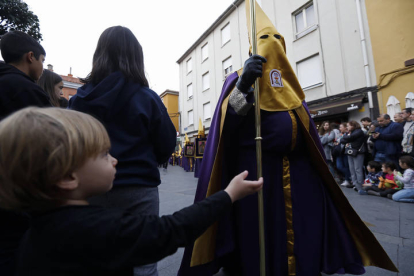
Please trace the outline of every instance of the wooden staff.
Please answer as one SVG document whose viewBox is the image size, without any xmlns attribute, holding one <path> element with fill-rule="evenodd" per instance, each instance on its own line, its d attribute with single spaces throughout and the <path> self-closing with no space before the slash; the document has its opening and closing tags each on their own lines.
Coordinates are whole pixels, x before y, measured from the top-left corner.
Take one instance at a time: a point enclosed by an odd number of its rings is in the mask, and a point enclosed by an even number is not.
<svg viewBox="0 0 414 276">
<path fill-rule="evenodd" d="M 257 78 L 254 85 L 255 109 L 256 143 L 257 172 L 257 178 L 262 177 L 262 156 L 261 139 L 262 141 L 261 132 L 261 126 L 259 92 L 259 81 Z M 263 193 L 261 189 L 258 193 L 258 205 L 259 227 L 260 256 L 260 276 L 266 276 L 265 255 L 265 243 L 264 220 Z M 257 48 L 256 25 L 256 5 L 255 0 L 250 0 L 250 18 L 252 51 L 253 55 L 257 54 Z"/>
</svg>

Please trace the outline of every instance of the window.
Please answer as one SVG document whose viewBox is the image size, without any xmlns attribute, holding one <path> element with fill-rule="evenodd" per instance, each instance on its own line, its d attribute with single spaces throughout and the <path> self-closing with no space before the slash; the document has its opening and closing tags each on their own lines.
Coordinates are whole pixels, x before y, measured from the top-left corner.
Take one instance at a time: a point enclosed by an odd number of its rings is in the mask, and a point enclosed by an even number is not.
<svg viewBox="0 0 414 276">
<path fill-rule="evenodd" d="M 301 9 L 296 13 L 294 14 L 296 30 L 296 38 L 299 38 L 305 35 L 310 32 L 316 28 L 316 19 L 315 15 L 314 6 L 312 2 L 311 3 L 307 5 L 302 9 Z"/>
<path fill-rule="evenodd" d="M 387 114 L 392 118 L 394 118 L 394 115 L 399 112 L 401 112 L 401 109 L 399 100 L 394 96 L 390 96 L 388 100 L 386 105 L 387 107 Z"/>
<path fill-rule="evenodd" d="M 189 110 L 191 111 L 188 111 L 188 124 L 189 126 L 194 124 L 194 115 L 193 110 Z"/>
<path fill-rule="evenodd" d="M 202 87 L 203 91 L 204 91 L 210 88 L 209 76 L 209 72 L 205 73 L 202 77 Z"/>
<path fill-rule="evenodd" d="M 201 58 L 202 62 L 205 61 L 208 57 L 208 44 L 205 44 L 201 49 Z"/>
<path fill-rule="evenodd" d="M 321 68 L 320 64 L 319 55 L 316 55 L 304 60 L 297 63 L 297 68 L 298 78 L 302 88 L 305 89 L 322 83 L 322 79 Z"/>
<path fill-rule="evenodd" d="M 191 58 L 189 59 L 188 59 L 186 63 L 187 67 L 187 74 L 191 72 L 192 70 L 192 62 Z"/>
<path fill-rule="evenodd" d="M 192 99 L 193 95 L 193 91 L 192 84 L 189 84 L 187 87 L 187 93 L 188 99 Z"/>
<path fill-rule="evenodd" d="M 211 118 L 211 109 L 210 102 L 203 104 L 203 111 L 204 117 L 204 121 Z"/>
<path fill-rule="evenodd" d="M 223 66 L 223 74 L 225 78 L 232 72 L 232 61 L 230 56 L 229 58 L 228 58 L 222 62 Z"/>
<path fill-rule="evenodd" d="M 230 24 L 228 23 L 225 27 L 221 29 L 221 33 L 222 45 L 223 46 L 228 42 L 229 42 L 231 37 L 230 30 Z"/>
</svg>

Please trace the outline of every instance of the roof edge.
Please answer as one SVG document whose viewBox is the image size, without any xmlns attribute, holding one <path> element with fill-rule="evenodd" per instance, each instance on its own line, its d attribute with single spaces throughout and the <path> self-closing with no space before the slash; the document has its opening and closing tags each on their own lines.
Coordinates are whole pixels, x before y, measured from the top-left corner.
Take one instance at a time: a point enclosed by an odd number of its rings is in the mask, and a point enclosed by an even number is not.
<svg viewBox="0 0 414 276">
<path fill-rule="evenodd" d="M 168 90 L 166 90 L 158 96 L 162 97 L 168 94 L 177 95 L 179 95 L 179 92 L 177 91 L 166 89 Z"/>
<path fill-rule="evenodd" d="M 225 18 L 239 6 L 245 0 L 235 0 L 216 20 L 196 41 L 177 61 L 176 63 L 179 64 L 199 45 L 218 25 L 223 22 Z"/>
</svg>

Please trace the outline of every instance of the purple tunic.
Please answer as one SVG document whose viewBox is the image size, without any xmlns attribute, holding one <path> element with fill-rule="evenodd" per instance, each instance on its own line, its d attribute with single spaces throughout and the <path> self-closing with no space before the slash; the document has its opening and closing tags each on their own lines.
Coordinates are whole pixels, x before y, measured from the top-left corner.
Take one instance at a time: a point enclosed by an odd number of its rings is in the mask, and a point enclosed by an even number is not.
<svg viewBox="0 0 414 276">
<path fill-rule="evenodd" d="M 181 164 L 183 168 L 186 172 L 189 172 L 190 170 L 190 165 L 189 160 L 188 158 L 184 156 L 184 150 L 182 150 L 181 154 L 182 158 L 182 162 Z"/>
<path fill-rule="evenodd" d="M 294 238 L 294 253 L 296 261 L 296 275 L 318 275 L 322 271 L 329 274 L 336 273 L 344 273 L 361 274 L 365 272 L 360 255 L 321 179 L 314 168 L 307 149 L 299 122 L 295 148 L 291 151 L 292 133 L 292 120 L 288 112 L 271 112 L 261 111 L 263 161 L 265 226 L 266 254 L 266 275 L 288 275 L 286 220 L 283 187 L 283 157 L 287 156 L 290 163 L 291 188 Z M 210 263 L 190 268 L 189 264 L 191 259 L 192 247 L 186 248 L 181 267 L 178 275 L 212 275 L 221 267 L 228 267 L 243 271 L 240 275 L 253 276 L 259 275 L 259 250 L 257 208 L 257 195 L 252 195 L 234 204 L 233 212 L 219 221 L 216 243 L 215 260 Z M 248 179 L 256 179 L 255 127 L 253 109 L 245 116 L 238 116 L 229 105 L 222 136 L 224 148 L 222 174 L 222 188 L 224 189 L 235 175 L 245 170 L 249 171 Z M 237 78 L 237 73 L 227 78 L 210 130 L 196 195 L 196 202 L 205 198 L 217 146 L 221 113 L 221 104 L 224 98 L 231 90 Z M 315 135 L 313 122 L 311 122 L 310 130 L 311 136 Z M 318 143 L 319 151 L 324 152 Z"/>
<path fill-rule="evenodd" d="M 182 159 L 182 165 L 183 169 L 187 172 L 189 172 L 190 168 L 189 159 L 187 157 L 183 156 Z"/>
</svg>

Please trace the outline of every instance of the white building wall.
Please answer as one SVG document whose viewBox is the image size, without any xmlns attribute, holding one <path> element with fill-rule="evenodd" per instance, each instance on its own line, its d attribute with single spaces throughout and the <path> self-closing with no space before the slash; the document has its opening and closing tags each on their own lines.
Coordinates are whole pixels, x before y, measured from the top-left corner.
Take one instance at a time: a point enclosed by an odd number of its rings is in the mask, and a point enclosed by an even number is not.
<svg viewBox="0 0 414 276">
<path fill-rule="evenodd" d="M 317 28 L 296 40 L 295 33 L 295 19 L 293 14 L 311 1 L 301 0 L 260 0 L 260 4 L 277 29 L 285 38 L 287 50 L 287 55 L 293 69 L 297 74 L 297 63 L 315 55 L 319 57 L 322 80 L 321 84 L 304 90 L 308 102 L 354 90 L 366 86 L 359 28 L 355 1 L 329 0 L 313 0 Z M 249 45 L 244 1 L 242 1 L 237 8 L 226 16 L 222 20 L 203 40 L 198 43 L 192 51 L 182 58 L 180 65 L 180 102 L 182 121 L 181 134 L 195 132 L 198 128 L 199 118 L 203 119 L 203 104 L 210 101 L 213 115 L 224 81 L 222 67 L 222 61 L 231 56 L 232 60 L 233 71 L 240 69 L 248 57 Z M 230 22 L 231 34 L 231 40 L 222 47 L 221 42 L 221 29 Z M 365 33 L 368 49 L 371 49 L 364 1 L 362 1 Z M 210 89 L 202 92 L 202 75 L 208 71 L 210 75 Z M 371 85 L 376 84 L 372 52 L 369 50 Z M 206 42 L 209 46 L 209 58 L 201 63 L 201 48 Z M 193 83 L 193 99 L 187 100 L 187 87 L 188 83 Z M 186 62 L 191 56 L 193 63 L 193 71 L 187 75 L 186 68 Z M 187 113 L 191 108 L 194 112 L 194 125 L 189 126 Z M 349 114 L 354 119 L 366 114 L 368 108 L 366 105 L 365 112 L 359 114 L 357 110 Z M 212 119 L 202 122 L 208 129 Z"/>
</svg>

